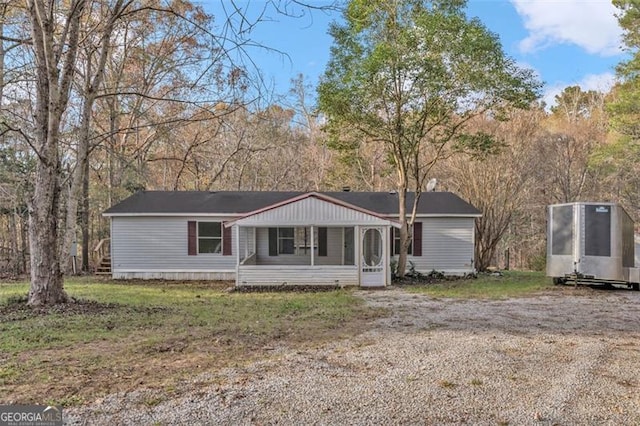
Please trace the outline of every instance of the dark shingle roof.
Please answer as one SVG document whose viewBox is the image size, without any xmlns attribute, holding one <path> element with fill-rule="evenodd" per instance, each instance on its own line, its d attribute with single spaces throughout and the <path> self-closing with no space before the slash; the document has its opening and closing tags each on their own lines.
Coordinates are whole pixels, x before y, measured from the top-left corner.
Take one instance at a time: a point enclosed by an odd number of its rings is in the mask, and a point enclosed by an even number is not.
<svg viewBox="0 0 640 426">
<path fill-rule="evenodd" d="M 302 192 L 250 191 L 221 191 L 217 192 L 195 191 L 141 191 L 106 210 L 105 214 L 216 214 L 245 214 L 289 199 L 305 193 Z M 480 211 L 451 192 L 426 192 L 421 195 L 418 207 L 418 214 L 437 215 L 479 215 Z M 398 215 L 398 194 L 388 192 L 321 192 L 326 195 L 361 208 L 385 215 Z M 407 209 L 411 208 L 413 202 L 414 194 L 410 192 L 407 196 Z"/>
</svg>

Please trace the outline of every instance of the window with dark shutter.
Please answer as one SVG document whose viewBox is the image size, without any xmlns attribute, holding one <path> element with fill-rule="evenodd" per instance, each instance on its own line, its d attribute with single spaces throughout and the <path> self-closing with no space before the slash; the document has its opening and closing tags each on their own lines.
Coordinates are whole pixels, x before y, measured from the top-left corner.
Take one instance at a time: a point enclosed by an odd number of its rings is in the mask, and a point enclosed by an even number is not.
<svg viewBox="0 0 640 426">
<path fill-rule="evenodd" d="M 391 255 L 399 255 L 400 251 L 400 230 L 398 229 L 392 228 L 391 237 Z M 412 238 L 409 243 L 409 246 L 407 250 L 407 255 L 412 255 L 413 253 L 414 240 Z M 410 233 L 413 229 L 413 227 L 410 227 Z"/>
<path fill-rule="evenodd" d="M 232 228 L 223 226 L 223 235 L 222 254 L 226 256 L 228 256 L 232 255 Z"/>
<path fill-rule="evenodd" d="M 413 225 L 413 256 L 422 256 L 422 222 L 415 222 Z"/>
<path fill-rule="evenodd" d="M 277 228 L 268 228 L 269 256 L 287 255 L 300 256 L 308 256 L 313 249 L 313 253 L 322 251 L 325 254 L 319 254 L 319 256 L 327 256 L 328 247 L 327 242 L 327 228 L 314 228 L 314 236 L 312 239 L 311 231 L 311 227 L 279 227 Z M 319 248 L 319 244 L 324 244 L 324 248 Z M 319 232 L 323 232 L 324 236 L 319 236 Z"/>
<path fill-rule="evenodd" d="M 319 227 L 318 230 L 318 256 L 327 256 L 327 228 L 325 227 Z"/>
<path fill-rule="evenodd" d="M 197 255 L 197 223 L 194 221 L 188 221 L 188 255 L 190 256 Z"/>
</svg>

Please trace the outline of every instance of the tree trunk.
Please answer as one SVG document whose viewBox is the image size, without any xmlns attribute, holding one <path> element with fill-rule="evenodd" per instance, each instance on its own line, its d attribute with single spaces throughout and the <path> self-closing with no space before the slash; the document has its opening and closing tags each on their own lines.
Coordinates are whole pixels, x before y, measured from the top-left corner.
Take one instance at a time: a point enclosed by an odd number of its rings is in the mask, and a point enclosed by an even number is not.
<svg viewBox="0 0 640 426">
<path fill-rule="evenodd" d="M 34 196 L 29 209 L 29 235 L 30 249 L 31 283 L 28 300 L 29 305 L 39 305 L 63 303 L 69 301 L 63 286 L 63 279 L 58 254 L 58 230 L 56 214 L 58 207 L 60 189 L 57 177 L 57 162 L 53 165 L 38 162 L 36 167 Z"/>
<path fill-rule="evenodd" d="M 407 187 L 401 184 L 398 190 L 399 214 L 399 219 L 401 226 L 399 230 L 400 242 L 400 253 L 398 254 L 398 258 L 396 276 L 401 279 L 406 275 L 407 255 L 409 244 L 409 238 L 406 208 Z"/>
<path fill-rule="evenodd" d="M 20 254 L 20 258 L 21 272 L 27 272 L 27 256 L 28 238 L 27 233 L 28 225 L 27 227 L 28 218 L 23 215 L 19 215 L 21 225 L 20 229 L 21 249 Z"/>
<path fill-rule="evenodd" d="M 114 167 L 116 144 L 117 144 L 116 135 L 116 131 L 117 127 L 116 122 L 116 111 L 115 102 L 116 98 L 112 97 L 108 102 L 109 120 L 109 129 L 108 146 L 106 151 L 107 159 L 107 172 L 108 176 L 107 191 L 107 205 L 111 207 L 114 203 L 113 189 L 115 180 L 114 173 Z"/>
<path fill-rule="evenodd" d="M 42 305 L 66 302 L 68 298 L 63 287 L 63 275 L 60 269 L 58 219 L 61 188 L 60 183 L 61 171 L 59 149 L 60 130 L 62 117 L 67 108 L 71 84 L 75 71 L 79 29 L 82 15 L 86 0 L 76 0 L 70 5 L 66 16 L 59 15 L 55 2 L 47 4 L 42 0 L 27 0 L 27 4 L 36 69 L 35 80 L 36 101 L 34 106 L 35 136 L 33 146 L 37 159 L 34 180 L 34 194 L 29 203 L 29 241 L 30 249 L 31 281 L 28 301 L 28 305 Z M 59 32 L 59 25 L 64 25 L 64 31 Z"/>
<path fill-rule="evenodd" d="M 72 211 L 73 199 L 73 183 L 68 188 L 68 193 L 66 197 L 66 204 L 61 206 L 60 217 L 64 216 L 65 220 L 59 225 L 61 237 L 59 241 L 59 254 L 61 271 L 65 275 L 72 273 L 72 264 L 70 256 L 70 249 L 73 241 L 75 241 L 75 217 L 70 217 L 70 212 Z M 61 187 L 61 190 L 64 194 L 65 187 Z"/>
<path fill-rule="evenodd" d="M 84 165 L 85 168 L 82 189 L 82 200 L 81 221 L 82 243 L 82 272 L 89 272 L 89 194 L 89 182 L 90 178 L 88 157 Z"/>
<path fill-rule="evenodd" d="M 70 255 L 70 250 L 73 242 L 77 240 L 77 221 L 79 200 L 83 193 L 85 176 L 84 175 L 88 161 L 88 153 L 89 149 L 88 144 L 91 107 L 88 99 L 85 99 L 83 105 L 81 123 L 78 137 L 76 166 L 73 173 L 72 181 L 67 201 L 66 222 L 63 244 L 61 255 L 64 265 L 69 265 L 66 261 Z"/>
<path fill-rule="evenodd" d="M 9 227 L 8 231 L 10 236 L 9 238 L 10 246 L 9 265 L 9 269 L 13 275 L 20 275 L 20 270 L 18 241 L 18 231 L 15 211 L 9 213 Z"/>
</svg>

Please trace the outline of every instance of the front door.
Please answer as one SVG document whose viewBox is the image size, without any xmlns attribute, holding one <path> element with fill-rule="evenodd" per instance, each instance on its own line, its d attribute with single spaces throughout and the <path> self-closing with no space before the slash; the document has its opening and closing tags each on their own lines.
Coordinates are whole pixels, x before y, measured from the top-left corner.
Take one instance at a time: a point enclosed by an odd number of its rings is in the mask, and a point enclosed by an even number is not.
<svg viewBox="0 0 640 426">
<path fill-rule="evenodd" d="M 384 227 L 363 227 L 361 230 L 361 258 L 360 262 L 361 272 L 361 285 L 367 287 L 385 286 L 385 260 Z"/>
</svg>

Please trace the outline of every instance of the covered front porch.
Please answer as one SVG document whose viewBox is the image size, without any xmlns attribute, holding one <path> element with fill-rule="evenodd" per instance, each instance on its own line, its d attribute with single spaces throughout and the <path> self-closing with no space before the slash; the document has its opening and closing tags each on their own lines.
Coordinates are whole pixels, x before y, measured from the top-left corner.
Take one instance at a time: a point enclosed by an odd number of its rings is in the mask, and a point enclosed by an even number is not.
<svg viewBox="0 0 640 426">
<path fill-rule="evenodd" d="M 390 284 L 391 271 L 389 265 L 390 227 L 397 223 L 325 196 L 312 193 L 250 214 L 229 224 L 235 233 L 237 263 L 236 286 L 280 286 L 284 285 L 341 286 L 384 286 Z"/>
</svg>

